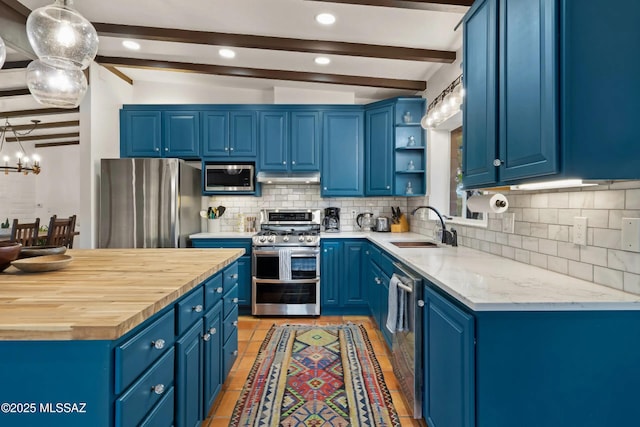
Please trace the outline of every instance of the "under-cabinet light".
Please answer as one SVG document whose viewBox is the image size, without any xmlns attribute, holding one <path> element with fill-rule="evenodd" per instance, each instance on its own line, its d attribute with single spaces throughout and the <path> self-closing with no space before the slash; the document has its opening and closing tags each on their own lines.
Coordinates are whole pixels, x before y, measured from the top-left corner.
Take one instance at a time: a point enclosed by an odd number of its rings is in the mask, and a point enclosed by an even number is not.
<svg viewBox="0 0 640 427">
<path fill-rule="evenodd" d="M 533 190 L 554 189 L 565 188 L 578 187 L 595 186 L 599 184 L 595 183 L 586 183 L 581 179 L 568 179 L 564 180 L 560 180 L 539 182 L 526 184 L 522 184 L 510 186 L 510 190 Z"/>
</svg>

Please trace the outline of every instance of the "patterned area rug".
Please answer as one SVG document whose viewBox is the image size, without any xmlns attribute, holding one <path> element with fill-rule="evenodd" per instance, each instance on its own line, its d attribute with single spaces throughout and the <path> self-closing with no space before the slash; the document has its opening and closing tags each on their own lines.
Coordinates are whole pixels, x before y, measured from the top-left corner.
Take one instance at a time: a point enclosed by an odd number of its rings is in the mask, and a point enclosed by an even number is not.
<svg viewBox="0 0 640 427">
<path fill-rule="evenodd" d="M 365 330 L 361 325 L 344 324 L 330 326 L 284 325 L 272 327 L 266 336 L 231 418 L 230 427 L 336 427 L 359 426 L 400 427 L 400 422 Z"/>
</svg>

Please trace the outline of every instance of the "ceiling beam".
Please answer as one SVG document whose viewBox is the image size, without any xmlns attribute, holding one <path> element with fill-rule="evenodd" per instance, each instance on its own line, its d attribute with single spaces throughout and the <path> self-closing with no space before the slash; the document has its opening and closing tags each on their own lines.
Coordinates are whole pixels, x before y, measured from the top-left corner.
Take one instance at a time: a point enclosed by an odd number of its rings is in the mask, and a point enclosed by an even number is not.
<svg viewBox="0 0 640 427">
<path fill-rule="evenodd" d="M 6 44 L 15 50 L 35 60 L 36 56 L 28 40 L 25 27 L 28 14 L 31 11 L 16 0 L 0 0 L 0 33 Z"/>
<path fill-rule="evenodd" d="M 464 13 L 472 5 L 474 0 L 306 0 L 313 1 L 359 5 L 385 7 L 423 10 L 438 11 Z"/>
<path fill-rule="evenodd" d="M 0 91 L 0 98 L 5 97 L 7 97 L 29 95 L 31 94 L 28 88 L 22 88 L 24 89 L 4 90 Z"/>
<path fill-rule="evenodd" d="M 2 70 L 18 69 L 26 69 L 29 64 L 32 60 L 26 60 L 24 61 L 19 61 L 7 62 L 3 65 Z"/>
<path fill-rule="evenodd" d="M 236 67 L 167 61 L 118 57 L 108 57 L 98 56 L 95 61 L 103 65 L 120 66 L 147 69 L 160 69 L 164 70 L 228 76 L 278 80 L 283 80 L 344 85 L 362 86 L 419 91 L 425 91 L 427 82 L 419 80 L 407 80 L 345 75 L 278 70 Z"/>
<path fill-rule="evenodd" d="M 6 111 L 0 112 L 0 118 L 26 117 L 31 116 L 35 116 L 57 114 L 66 114 L 75 113 L 79 112 L 79 107 L 71 109 L 59 108 L 52 108 L 32 109 L 24 110 Z"/>
<path fill-rule="evenodd" d="M 78 145 L 81 143 L 78 141 L 66 141 L 64 142 L 41 143 L 37 143 L 33 146 L 36 148 L 44 148 L 60 146 L 73 145 Z"/>
<path fill-rule="evenodd" d="M 79 119 L 74 121 L 52 122 L 47 123 L 45 122 L 41 122 L 37 124 L 37 129 L 49 129 L 56 128 L 75 127 L 79 126 Z M 27 124 L 23 125 L 13 125 L 11 126 L 14 130 L 19 131 L 29 130 L 33 128 L 33 124 Z"/>
<path fill-rule="evenodd" d="M 124 73 L 119 70 L 116 67 L 108 65 L 103 67 L 113 74 L 130 85 L 133 85 L 133 79 L 132 79 Z"/>
<path fill-rule="evenodd" d="M 70 133 L 53 134 L 41 135 L 23 136 L 18 138 L 14 137 L 6 137 L 6 142 L 14 142 L 18 141 L 22 142 L 29 141 L 36 141 L 53 139 L 72 138 L 79 138 L 79 132 L 72 132 Z"/>
<path fill-rule="evenodd" d="M 444 63 L 453 63 L 456 58 L 456 52 L 448 51 L 377 45 L 344 42 L 300 39 L 276 37 L 210 32 L 162 28 L 100 23 L 93 24 L 99 35 L 103 36 L 173 42 L 247 48 L 314 53 L 377 58 Z"/>
</svg>

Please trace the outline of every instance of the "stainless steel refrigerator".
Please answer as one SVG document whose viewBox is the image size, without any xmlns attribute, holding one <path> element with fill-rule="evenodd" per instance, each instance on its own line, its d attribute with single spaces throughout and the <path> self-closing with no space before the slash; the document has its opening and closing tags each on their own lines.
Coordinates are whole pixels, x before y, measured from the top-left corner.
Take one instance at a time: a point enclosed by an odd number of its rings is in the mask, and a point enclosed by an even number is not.
<svg viewBox="0 0 640 427">
<path fill-rule="evenodd" d="M 165 159 L 138 158 L 134 159 L 101 159 L 100 194 L 100 211 L 98 248 L 163 248 L 186 247 L 187 236 L 201 231 L 201 219 L 199 214 L 201 207 L 201 171 L 178 159 Z"/>
</svg>

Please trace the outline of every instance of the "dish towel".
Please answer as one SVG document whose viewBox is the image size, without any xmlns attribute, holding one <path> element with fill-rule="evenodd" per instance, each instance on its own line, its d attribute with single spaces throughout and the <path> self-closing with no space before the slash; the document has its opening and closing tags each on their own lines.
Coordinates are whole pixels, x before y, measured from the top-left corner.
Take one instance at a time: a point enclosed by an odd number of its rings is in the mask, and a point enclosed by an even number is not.
<svg viewBox="0 0 640 427">
<path fill-rule="evenodd" d="M 404 330 L 405 315 L 404 314 L 406 303 L 406 292 L 397 285 L 402 282 L 398 275 L 394 274 L 391 279 L 389 284 L 388 305 L 388 310 L 386 326 L 388 330 L 392 333 Z"/>
<path fill-rule="evenodd" d="M 279 248 L 279 276 L 280 280 L 292 280 L 291 271 L 291 256 L 292 252 L 291 248 Z"/>
</svg>

